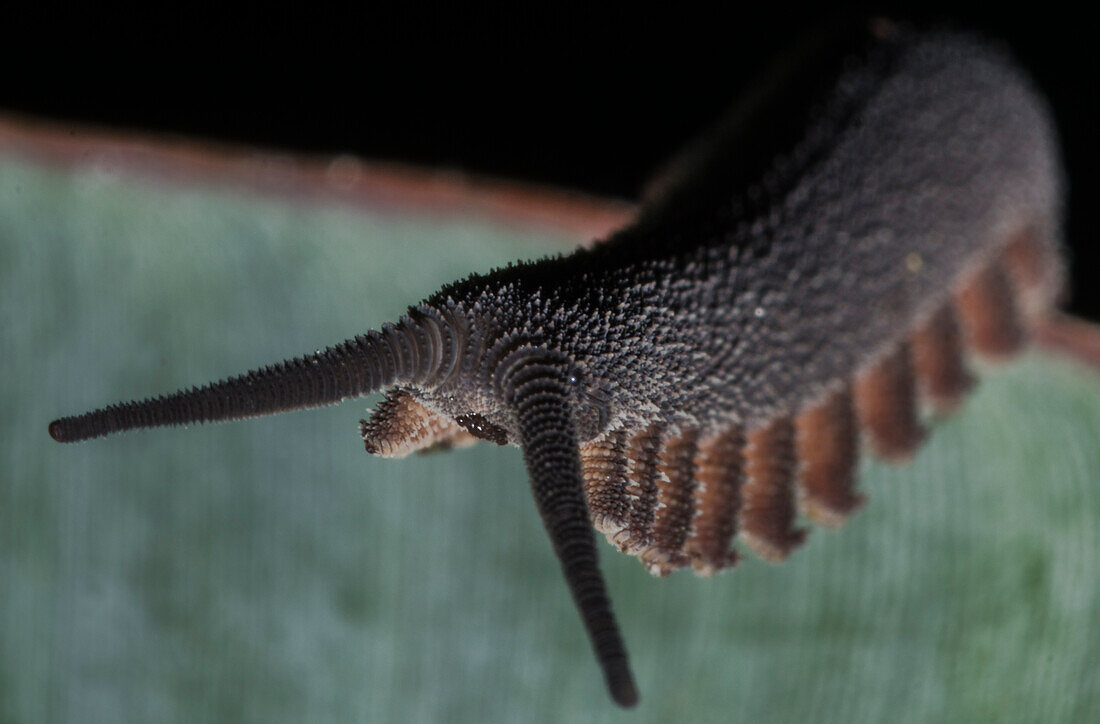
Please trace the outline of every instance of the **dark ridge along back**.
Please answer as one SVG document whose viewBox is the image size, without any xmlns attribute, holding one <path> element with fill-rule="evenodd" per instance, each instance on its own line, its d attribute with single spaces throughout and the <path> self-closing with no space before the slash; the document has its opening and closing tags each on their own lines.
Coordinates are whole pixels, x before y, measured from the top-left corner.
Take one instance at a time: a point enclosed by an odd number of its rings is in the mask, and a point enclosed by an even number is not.
<svg viewBox="0 0 1100 724">
<path fill-rule="evenodd" d="M 448 285 L 396 322 L 325 350 L 206 386 L 54 421 L 48 431 L 58 441 L 71 442 L 136 428 L 236 419 L 324 405 L 386 388 L 387 397 L 360 429 L 367 452 L 391 457 L 488 441 L 522 447 L 533 496 L 614 700 L 625 707 L 638 701 L 635 685 L 600 570 L 593 527 L 658 576 L 686 566 L 705 576 L 737 564 L 736 539 L 767 560 L 781 560 L 807 539 L 798 517 L 834 527 L 863 502 L 854 478 L 862 449 L 895 462 L 910 458 L 925 437 L 924 411 L 951 412 L 974 384 L 969 358 L 1003 359 L 1016 352 L 1053 309 L 1065 277 L 1060 250 L 1062 190 L 1056 142 L 1046 104 L 1001 50 L 966 34 L 918 31 L 877 21 L 827 30 L 805 39 L 707 135 L 676 159 L 651 187 L 635 222 L 588 250 L 509 267 Z"/>
</svg>

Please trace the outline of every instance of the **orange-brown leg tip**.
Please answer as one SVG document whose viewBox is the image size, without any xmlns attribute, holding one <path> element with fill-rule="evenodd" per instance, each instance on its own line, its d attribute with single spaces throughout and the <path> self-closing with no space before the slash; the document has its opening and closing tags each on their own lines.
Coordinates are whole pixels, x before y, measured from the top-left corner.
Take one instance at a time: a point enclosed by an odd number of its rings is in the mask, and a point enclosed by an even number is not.
<svg viewBox="0 0 1100 724">
<path fill-rule="evenodd" d="M 917 418 L 915 383 L 908 344 L 903 344 L 859 375 L 854 386 L 854 394 L 858 419 L 861 427 L 867 434 L 871 448 L 879 456 L 890 461 L 905 461 L 911 457 L 924 439 L 925 433 Z"/>
<path fill-rule="evenodd" d="M 684 546 L 685 553 L 689 556 L 693 570 L 699 575 L 708 576 L 736 565 L 740 556 L 730 547 L 737 530 L 737 517 L 741 504 L 741 492 L 744 476 L 744 435 L 739 427 L 731 426 L 701 443 L 695 460 L 696 476 L 699 484 L 696 490 L 696 512 L 692 532 Z"/>
<path fill-rule="evenodd" d="M 689 534 L 695 511 L 694 501 L 697 482 L 695 466 L 698 436 L 698 430 L 689 428 L 666 441 L 660 456 L 658 483 L 658 505 L 653 531 L 653 545 L 640 556 L 652 574 L 664 576 L 689 564 L 689 558 L 682 548 Z"/>
<path fill-rule="evenodd" d="M 740 515 L 739 528 L 742 537 L 750 548 L 763 559 L 771 561 L 783 561 L 791 551 L 805 540 L 806 532 L 793 526 L 796 518 L 794 428 L 789 418 L 778 418 L 749 434 L 745 450 L 746 464 L 746 483 L 743 488 L 743 504 Z"/>
<path fill-rule="evenodd" d="M 930 402 L 937 412 L 945 414 L 957 408 L 974 384 L 974 377 L 966 370 L 961 334 L 954 311 L 950 306 L 944 306 L 910 337 L 914 371 L 922 396 Z"/>
<path fill-rule="evenodd" d="M 827 395 L 820 403 L 802 412 L 795 420 L 796 450 L 799 463 L 799 496 L 803 510 L 809 518 L 823 525 L 834 527 L 841 525 L 853 511 L 862 505 L 864 498 L 855 491 L 855 479 L 858 460 L 858 432 L 853 401 L 849 390 L 845 389 Z"/>
<path fill-rule="evenodd" d="M 633 436 L 627 444 L 628 465 L 627 470 L 628 490 L 631 497 L 631 507 L 626 527 L 613 537 L 612 541 L 628 554 L 636 554 L 652 545 L 654 525 L 659 492 L 657 480 L 660 474 L 659 457 L 665 435 L 665 426 L 657 422 Z"/>
<path fill-rule="evenodd" d="M 595 528 L 607 534 L 614 535 L 627 525 L 630 512 L 630 500 L 628 494 L 626 443 L 627 432 L 621 430 L 610 433 L 605 439 L 581 447 L 582 471 L 589 514 Z"/>
<path fill-rule="evenodd" d="M 1005 249 L 1003 259 L 1007 270 L 1015 286 L 1025 290 L 1033 289 L 1042 285 L 1045 279 L 1048 262 L 1046 258 L 1047 253 L 1039 240 L 1038 232 L 1030 228 L 1015 236 Z"/>
<path fill-rule="evenodd" d="M 967 344 L 979 354 L 991 360 L 1000 360 L 1011 356 L 1021 347 L 1025 339 L 1024 331 L 1020 321 L 1015 294 L 1007 274 L 1000 263 L 994 263 L 973 276 L 956 295 L 955 304 Z"/>
</svg>

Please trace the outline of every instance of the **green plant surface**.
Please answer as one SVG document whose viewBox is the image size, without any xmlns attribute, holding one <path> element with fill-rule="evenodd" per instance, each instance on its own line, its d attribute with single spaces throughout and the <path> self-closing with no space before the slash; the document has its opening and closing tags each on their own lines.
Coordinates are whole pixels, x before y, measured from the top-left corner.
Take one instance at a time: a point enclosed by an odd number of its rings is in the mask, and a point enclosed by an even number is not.
<svg viewBox="0 0 1100 724">
<path fill-rule="evenodd" d="M 870 501 L 843 529 L 816 530 L 783 566 L 747 558 L 735 571 L 705 580 L 686 573 L 654 580 L 636 562 L 601 543 L 602 561 L 643 695 L 638 709 L 623 713 L 610 702 L 529 495 L 519 450 L 491 446 L 395 461 L 366 455 L 355 425 L 373 400 L 237 423 L 134 433 L 77 445 L 54 444 L 45 429 L 54 417 L 220 378 L 334 343 L 391 319 L 448 280 L 564 247 L 567 239 L 474 216 L 410 215 L 276 200 L 228 190 L 154 184 L 89 169 L 64 172 L 0 156 L 0 476 L 0 720 L 13 722 L 540 721 L 892 721 L 1088 721 L 1100 704 L 1100 379 L 1072 364 L 1033 353 L 986 373 L 960 414 L 936 424 L 929 443 L 908 467 L 865 462 L 861 483 Z"/>
</svg>

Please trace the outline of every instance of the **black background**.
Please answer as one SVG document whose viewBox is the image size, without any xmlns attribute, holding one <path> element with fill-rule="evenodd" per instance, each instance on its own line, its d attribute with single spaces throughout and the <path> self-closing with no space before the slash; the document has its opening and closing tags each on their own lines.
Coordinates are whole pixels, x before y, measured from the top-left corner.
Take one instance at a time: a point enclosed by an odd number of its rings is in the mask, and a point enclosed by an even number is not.
<svg viewBox="0 0 1100 724">
<path fill-rule="evenodd" d="M 861 7 L 724 6 L 701 13 L 681 6 L 652 13 L 634 6 L 576 9 L 560 6 L 496 13 L 449 5 L 420 5 L 398 11 L 369 4 L 327 13 L 311 7 L 186 7 L 153 13 L 72 15 L 71 8 L 60 9 L 45 22 L 9 25 L 9 40 L 32 39 L 32 52 L 15 54 L 8 80 L 0 83 L 0 109 L 129 129 L 160 131 L 322 154 L 341 153 L 451 167 L 633 199 L 656 167 L 718 114 L 784 45 L 803 29 L 838 15 L 872 13 L 968 28 L 1005 41 L 1050 99 L 1060 130 L 1070 186 L 1066 235 L 1073 254 L 1073 311 L 1100 320 L 1100 299 L 1092 273 L 1097 267 L 1097 89 L 1093 23 L 1044 4 L 978 6 L 881 4 Z"/>
</svg>

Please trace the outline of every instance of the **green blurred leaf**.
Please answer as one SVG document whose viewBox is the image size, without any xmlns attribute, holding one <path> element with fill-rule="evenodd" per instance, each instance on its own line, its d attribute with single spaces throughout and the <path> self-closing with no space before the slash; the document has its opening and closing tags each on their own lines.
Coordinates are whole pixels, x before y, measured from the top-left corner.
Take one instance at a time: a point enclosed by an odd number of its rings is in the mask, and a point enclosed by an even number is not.
<svg viewBox="0 0 1100 724">
<path fill-rule="evenodd" d="M 91 170 L 63 173 L 0 157 L 0 343 L 3 347 L 0 508 L 0 719 L 7 721 L 613 721 L 1083 721 L 1100 710 L 1100 381 L 1065 363 L 1035 355 L 989 373 L 961 414 L 943 423 L 914 463 L 902 469 L 867 463 L 862 481 L 871 501 L 844 529 L 813 532 L 806 547 L 780 567 L 749 560 L 732 573 L 706 581 L 684 573 L 659 581 L 605 545 L 603 559 L 644 698 L 638 711 L 619 713 L 608 699 L 528 494 L 519 451 L 489 447 L 393 462 L 365 455 L 355 430 L 363 403 L 229 425 L 132 434 L 75 446 L 57 446 L 45 433 L 50 418 L 199 383 L 334 343 L 396 317 L 408 305 L 463 274 L 560 248 L 565 241 L 476 218 L 399 216 L 284 203 L 235 193 L 146 184 Z"/>
</svg>

